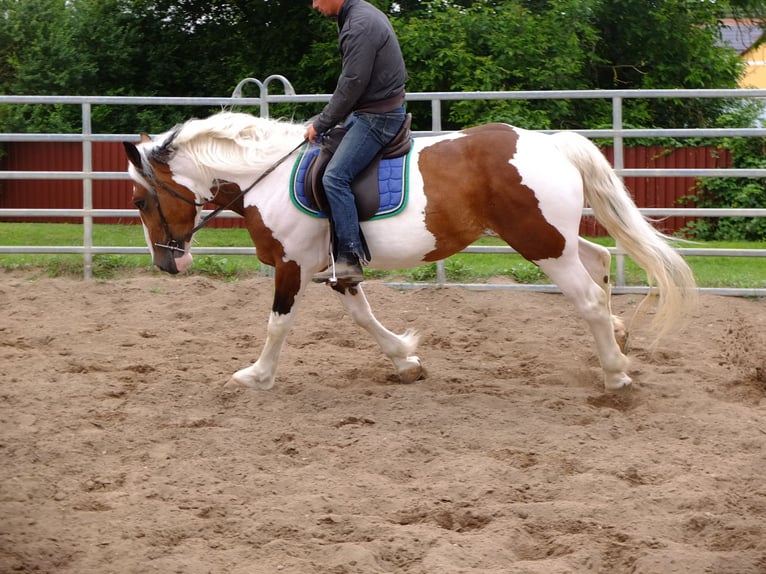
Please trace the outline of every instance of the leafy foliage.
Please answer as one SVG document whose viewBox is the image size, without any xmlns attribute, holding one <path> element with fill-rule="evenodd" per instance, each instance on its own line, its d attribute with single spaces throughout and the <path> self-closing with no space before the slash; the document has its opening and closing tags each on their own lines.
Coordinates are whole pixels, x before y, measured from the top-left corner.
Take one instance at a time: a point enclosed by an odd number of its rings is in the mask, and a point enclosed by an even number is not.
<svg viewBox="0 0 766 574">
<path fill-rule="evenodd" d="M 424 17 L 407 19 L 398 31 L 410 75 L 408 86 L 412 91 L 464 91 L 581 89 L 589 87 L 584 77 L 588 40 L 595 41 L 596 34 L 583 15 L 585 2 L 565 0 L 552 9 L 537 13 L 518 2 L 475 3 L 469 8 L 433 3 L 431 11 Z M 518 126 L 544 128 L 561 124 L 572 115 L 573 107 L 565 101 L 494 100 L 458 102 L 446 105 L 447 127 L 451 128 L 492 121 L 509 121 Z"/>
<path fill-rule="evenodd" d="M 219 0 L 0 0 L 0 93 L 19 94 L 171 96 L 229 96 L 240 79 L 285 75 L 300 93 L 331 93 L 340 67 L 335 24 L 312 9 L 310 2 Z M 638 2 L 624 0 L 372 0 L 389 15 L 398 33 L 409 71 L 408 91 L 546 90 L 632 88 L 733 88 L 742 69 L 741 57 L 719 45 L 718 17 L 766 14 L 766 0 L 743 0 Z M 443 115 L 445 129 L 498 120 L 535 128 L 597 127 L 610 122 L 610 102 L 585 100 L 445 102 Z M 636 126 L 691 127 L 711 125 L 727 104 L 711 99 L 694 102 L 659 100 L 625 102 L 625 123 Z M 214 109 L 111 106 L 94 109 L 95 131 L 105 133 L 156 132 L 191 116 L 207 115 Z M 79 106 L 3 106 L 0 110 L 0 129 L 7 131 L 80 132 Z M 277 115 L 305 119 L 319 110 L 319 104 L 282 105 L 271 110 Z M 431 111 L 414 102 L 415 122 L 426 123 Z"/>
<path fill-rule="evenodd" d="M 698 207 L 721 207 L 746 209 L 763 208 L 766 204 L 766 178 L 706 178 L 701 181 L 693 199 Z M 733 241 L 739 240 L 756 241 L 766 241 L 766 218 L 729 217 L 731 218 L 707 218 L 696 221 L 690 227 L 689 232 L 698 239 Z M 733 159 L 733 167 L 744 169 L 766 169 L 766 138 L 731 138 L 724 141 L 723 146 L 731 151 Z"/>
<path fill-rule="evenodd" d="M 738 208 L 742 209 L 761 208 L 766 205 L 766 178 L 730 178 L 704 178 L 699 181 L 695 194 L 689 197 L 689 201 L 703 208 Z M 695 238 L 706 240 L 736 241 L 740 240 L 757 241 L 766 241 L 766 218 L 732 217 L 730 218 L 705 218 L 692 222 L 685 231 Z M 730 151 L 732 158 L 732 167 L 742 169 L 766 169 L 766 138 L 753 137 L 749 138 L 724 138 L 717 144 L 722 148 Z M 718 118 L 716 127 L 748 127 L 757 123 L 756 117 L 764 112 L 764 105 L 753 103 L 748 105 L 731 107 L 729 111 Z"/>
</svg>

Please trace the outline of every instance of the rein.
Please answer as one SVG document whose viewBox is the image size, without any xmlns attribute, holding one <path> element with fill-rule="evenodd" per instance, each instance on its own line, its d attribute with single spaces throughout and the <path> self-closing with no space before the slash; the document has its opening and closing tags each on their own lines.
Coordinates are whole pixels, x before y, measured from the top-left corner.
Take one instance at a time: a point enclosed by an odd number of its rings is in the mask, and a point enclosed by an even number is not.
<svg viewBox="0 0 766 574">
<path fill-rule="evenodd" d="M 226 204 L 218 207 L 206 216 L 190 231 L 180 238 L 180 240 L 173 238 L 159 204 L 159 198 L 155 191 L 155 198 L 157 205 L 159 214 L 167 236 L 170 238 L 167 244 L 154 243 L 155 246 L 165 248 L 172 251 L 177 251 L 184 252 L 182 244 L 189 240 L 196 232 L 205 226 L 220 213 L 224 210 L 229 208 L 256 186 L 260 182 L 285 161 L 307 141 L 303 140 L 274 163 L 266 170 L 254 181 Z M 175 197 L 197 207 L 204 206 L 208 201 L 200 203 L 179 194 L 174 190 L 165 184 L 155 180 L 155 183 Z"/>
</svg>

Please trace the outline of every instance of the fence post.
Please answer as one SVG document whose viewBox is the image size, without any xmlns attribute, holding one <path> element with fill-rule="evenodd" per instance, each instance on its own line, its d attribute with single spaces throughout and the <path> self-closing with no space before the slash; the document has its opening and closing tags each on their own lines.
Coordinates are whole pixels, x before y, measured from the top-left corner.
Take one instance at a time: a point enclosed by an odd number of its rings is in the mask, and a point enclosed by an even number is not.
<svg viewBox="0 0 766 574">
<path fill-rule="evenodd" d="M 93 180 L 91 175 L 93 170 L 91 137 L 92 133 L 91 110 L 91 104 L 85 101 L 82 105 L 82 128 L 83 140 L 82 145 L 83 163 L 82 167 L 83 175 L 83 244 L 84 248 L 83 259 L 84 279 L 91 279 L 93 272 L 93 217 L 91 213 L 93 206 Z"/>
<path fill-rule="evenodd" d="M 286 95 L 296 95 L 294 88 L 287 78 L 278 74 L 269 75 L 262 83 L 259 79 L 249 77 L 241 80 L 235 88 L 231 96 L 233 98 L 237 98 L 242 97 L 242 90 L 245 84 L 250 83 L 254 83 L 259 87 L 260 105 L 260 117 L 267 119 L 270 117 L 268 98 L 268 86 L 270 82 L 277 80 L 281 82 Z M 259 275 L 262 276 L 274 277 L 274 268 L 265 264 L 261 263 L 260 268 Z"/>
<path fill-rule="evenodd" d="M 615 132 L 613 138 L 614 160 L 614 169 L 619 172 L 624 169 L 624 141 L 622 133 L 623 125 L 622 97 L 616 95 L 612 100 L 613 131 Z M 616 258 L 616 285 L 621 287 L 626 285 L 625 270 L 625 255 L 621 251 L 619 244 L 616 244 L 617 251 Z M 623 180 L 622 174 L 619 179 Z"/>
<path fill-rule="evenodd" d="M 437 99 L 432 99 L 431 102 L 432 124 L 432 132 L 440 132 L 442 129 L 441 100 Z M 443 286 L 447 281 L 446 274 L 446 267 L 444 259 L 436 262 L 436 283 Z"/>
</svg>

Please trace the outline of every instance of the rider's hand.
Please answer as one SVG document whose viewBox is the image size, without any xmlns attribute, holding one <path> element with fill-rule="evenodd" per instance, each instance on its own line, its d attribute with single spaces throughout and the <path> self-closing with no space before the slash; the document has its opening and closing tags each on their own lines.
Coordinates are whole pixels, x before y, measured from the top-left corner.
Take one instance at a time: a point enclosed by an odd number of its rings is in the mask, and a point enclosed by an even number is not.
<svg viewBox="0 0 766 574">
<path fill-rule="evenodd" d="M 318 135 L 316 130 L 313 125 L 314 124 L 309 124 L 304 135 L 304 139 L 305 139 L 314 144 Z"/>
</svg>

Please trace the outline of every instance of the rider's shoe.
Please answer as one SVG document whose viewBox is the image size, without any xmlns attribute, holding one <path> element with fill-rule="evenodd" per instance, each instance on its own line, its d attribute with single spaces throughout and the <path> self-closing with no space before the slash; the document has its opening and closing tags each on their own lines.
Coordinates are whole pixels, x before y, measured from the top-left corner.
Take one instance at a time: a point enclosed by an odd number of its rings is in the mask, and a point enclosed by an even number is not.
<svg viewBox="0 0 766 574">
<path fill-rule="evenodd" d="M 328 283 L 332 284 L 341 283 L 345 285 L 354 285 L 363 281 L 364 277 L 362 267 L 358 257 L 352 254 L 340 254 L 337 260 L 326 270 L 313 276 L 312 281 L 316 283 Z"/>
</svg>

